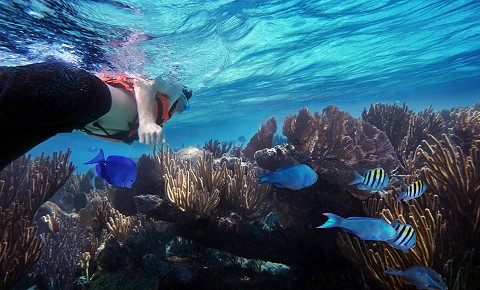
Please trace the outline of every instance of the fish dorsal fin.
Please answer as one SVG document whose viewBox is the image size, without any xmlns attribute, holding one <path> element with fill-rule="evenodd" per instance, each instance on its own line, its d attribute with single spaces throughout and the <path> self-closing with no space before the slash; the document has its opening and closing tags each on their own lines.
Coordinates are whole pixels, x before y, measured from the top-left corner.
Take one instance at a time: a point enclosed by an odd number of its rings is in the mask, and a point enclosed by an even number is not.
<svg viewBox="0 0 480 290">
<path fill-rule="evenodd" d="M 349 217 L 345 219 L 350 220 L 381 220 L 379 219 L 367 217 Z"/>
<path fill-rule="evenodd" d="M 100 151 L 96 157 L 89 161 L 84 163 L 85 164 L 103 163 L 105 162 L 104 155 L 104 153 L 102 149 L 100 149 Z"/>
</svg>

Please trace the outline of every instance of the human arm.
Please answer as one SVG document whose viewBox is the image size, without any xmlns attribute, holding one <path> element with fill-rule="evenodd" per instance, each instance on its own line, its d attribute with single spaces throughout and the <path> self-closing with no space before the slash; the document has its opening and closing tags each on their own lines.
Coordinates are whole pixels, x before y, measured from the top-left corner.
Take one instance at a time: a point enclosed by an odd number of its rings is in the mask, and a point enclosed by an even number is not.
<svg viewBox="0 0 480 290">
<path fill-rule="evenodd" d="M 171 83 L 163 80 L 160 76 L 153 80 L 144 80 L 136 77 L 134 81 L 135 91 L 135 99 L 136 99 L 139 122 L 138 134 L 139 136 L 139 142 L 147 144 L 160 144 L 163 140 L 163 129 L 160 125 L 156 124 L 156 120 L 154 112 L 154 99 L 157 92 L 159 92 L 170 97 L 179 97 L 182 91 L 182 85 L 175 83 Z"/>
</svg>

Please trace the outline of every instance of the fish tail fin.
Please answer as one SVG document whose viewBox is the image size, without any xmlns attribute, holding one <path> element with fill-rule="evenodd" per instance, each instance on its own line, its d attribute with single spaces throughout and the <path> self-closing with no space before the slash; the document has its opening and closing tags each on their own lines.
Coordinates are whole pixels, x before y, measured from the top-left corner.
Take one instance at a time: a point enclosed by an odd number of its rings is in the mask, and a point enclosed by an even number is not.
<svg viewBox="0 0 480 290">
<path fill-rule="evenodd" d="M 323 215 L 329 218 L 328 219 L 323 225 L 316 227 L 319 228 L 326 228 L 339 227 L 344 219 L 344 218 L 341 217 L 332 213 L 324 213 Z"/>
<path fill-rule="evenodd" d="M 397 197 L 396 200 L 398 202 L 399 202 L 405 198 L 406 194 L 406 192 L 399 192 Z"/>
<path fill-rule="evenodd" d="M 264 172 L 256 176 L 259 180 L 256 184 L 269 183 L 273 182 L 273 172 Z"/>
<path fill-rule="evenodd" d="M 354 180 L 349 183 L 349 185 L 357 184 L 362 182 L 363 180 L 363 176 L 361 175 L 356 171 L 354 173 Z"/>
<path fill-rule="evenodd" d="M 383 273 L 386 274 L 397 276 L 401 275 L 401 271 L 400 271 L 396 269 L 394 269 L 389 266 L 387 266 L 387 268 L 385 272 Z"/>
<path fill-rule="evenodd" d="M 102 149 L 98 150 L 100 151 L 96 157 L 89 161 L 84 163 L 85 164 L 91 164 L 104 162 L 104 154 Z"/>
</svg>

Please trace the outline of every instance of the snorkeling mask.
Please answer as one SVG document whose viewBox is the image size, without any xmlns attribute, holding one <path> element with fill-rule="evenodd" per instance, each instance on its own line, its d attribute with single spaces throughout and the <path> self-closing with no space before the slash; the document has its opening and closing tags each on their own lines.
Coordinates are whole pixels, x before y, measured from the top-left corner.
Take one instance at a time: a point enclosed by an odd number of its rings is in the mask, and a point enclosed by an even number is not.
<svg viewBox="0 0 480 290">
<path fill-rule="evenodd" d="M 184 101 L 185 105 L 184 111 L 189 111 L 190 109 L 189 99 L 191 98 L 192 94 L 192 90 L 188 89 L 185 85 L 182 90 L 182 97 Z"/>
</svg>

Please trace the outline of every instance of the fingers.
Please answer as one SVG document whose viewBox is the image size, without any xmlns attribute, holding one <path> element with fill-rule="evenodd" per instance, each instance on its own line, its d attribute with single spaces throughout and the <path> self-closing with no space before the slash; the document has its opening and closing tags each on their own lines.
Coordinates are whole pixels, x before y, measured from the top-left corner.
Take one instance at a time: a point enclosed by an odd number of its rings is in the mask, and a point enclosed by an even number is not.
<svg viewBox="0 0 480 290">
<path fill-rule="evenodd" d="M 144 144 L 151 145 L 161 144 L 162 143 L 164 139 L 163 132 L 153 132 L 149 133 L 139 134 L 139 142 Z"/>
<path fill-rule="evenodd" d="M 139 132 L 138 131 L 139 141 L 140 143 L 145 144 L 146 144 L 145 138 L 145 134 L 143 134 Z"/>
<path fill-rule="evenodd" d="M 155 145 L 157 144 L 161 144 L 163 138 L 163 134 L 162 133 L 158 133 L 156 134 Z"/>
</svg>

